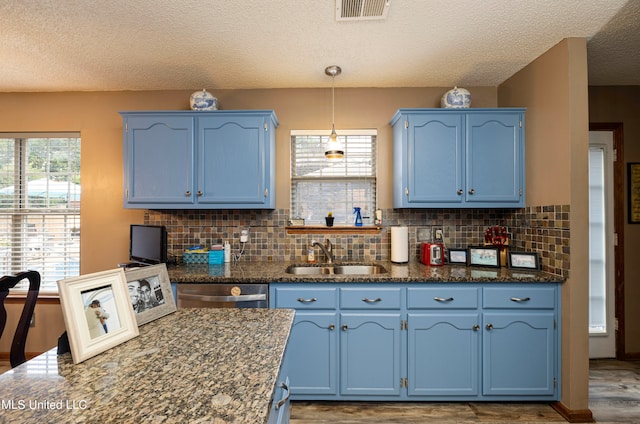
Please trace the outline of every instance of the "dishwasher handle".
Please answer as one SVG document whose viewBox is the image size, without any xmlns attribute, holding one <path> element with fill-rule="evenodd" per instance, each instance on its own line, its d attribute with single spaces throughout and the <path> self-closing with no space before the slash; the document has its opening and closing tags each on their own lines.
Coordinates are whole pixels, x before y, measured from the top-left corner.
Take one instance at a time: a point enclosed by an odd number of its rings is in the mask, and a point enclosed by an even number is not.
<svg viewBox="0 0 640 424">
<path fill-rule="evenodd" d="M 193 294 L 179 293 L 178 296 L 179 299 L 200 301 L 207 302 L 235 302 L 258 301 L 262 301 L 267 300 L 267 294 L 255 294 L 232 296 L 213 296 L 198 294 Z"/>
</svg>

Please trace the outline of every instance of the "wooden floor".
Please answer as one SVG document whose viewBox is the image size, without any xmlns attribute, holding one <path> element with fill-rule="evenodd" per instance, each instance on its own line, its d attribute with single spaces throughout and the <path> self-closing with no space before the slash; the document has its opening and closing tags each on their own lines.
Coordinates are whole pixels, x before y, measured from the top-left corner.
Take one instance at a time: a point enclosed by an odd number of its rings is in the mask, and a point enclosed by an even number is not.
<svg viewBox="0 0 640 424">
<path fill-rule="evenodd" d="M 480 423 L 484 424 L 499 423 L 561 423 L 565 420 L 546 403 L 522 403 L 440 402 L 428 403 L 328 402 L 299 402 L 292 402 L 291 417 L 291 424 L 379 424 L 450 423 L 463 424 Z M 590 365 L 589 406 L 597 423 L 620 423 L 635 424 L 640 423 L 640 361 L 591 360 Z M 9 363 L 0 361 L 0 374 L 10 368 Z"/>
<path fill-rule="evenodd" d="M 509 403 L 453 402 L 449 403 L 435 402 L 420 403 L 336 402 L 299 402 L 292 402 L 291 417 L 291 424 L 389 424 L 440 423 L 444 424 L 499 423 L 561 423 L 566 421 L 546 403 Z M 621 423 L 636 424 L 640 423 L 640 361 L 626 362 L 611 360 L 592 360 L 590 364 L 590 396 L 589 407 L 597 423 Z"/>
</svg>

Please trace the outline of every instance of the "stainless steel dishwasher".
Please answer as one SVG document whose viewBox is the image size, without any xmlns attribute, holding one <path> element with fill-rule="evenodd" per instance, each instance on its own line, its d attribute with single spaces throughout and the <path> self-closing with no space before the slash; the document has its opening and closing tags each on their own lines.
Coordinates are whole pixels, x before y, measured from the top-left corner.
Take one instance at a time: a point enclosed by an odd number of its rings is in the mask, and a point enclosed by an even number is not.
<svg viewBox="0 0 640 424">
<path fill-rule="evenodd" d="M 268 284 L 177 284 L 177 308 L 268 308 Z"/>
</svg>

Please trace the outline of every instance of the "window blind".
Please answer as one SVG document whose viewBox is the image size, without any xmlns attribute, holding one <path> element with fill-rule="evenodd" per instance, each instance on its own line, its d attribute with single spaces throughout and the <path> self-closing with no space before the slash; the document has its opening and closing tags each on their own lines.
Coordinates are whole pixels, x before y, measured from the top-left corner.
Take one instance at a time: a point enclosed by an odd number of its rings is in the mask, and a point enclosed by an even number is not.
<svg viewBox="0 0 640 424">
<path fill-rule="evenodd" d="M 57 292 L 57 280 L 79 275 L 80 235 L 80 138 L 78 133 L 66 134 L 43 134 L 15 135 L 0 134 L 0 248 L 2 252 L 0 266 L 1 275 L 12 274 L 27 270 L 37 270 L 41 275 L 41 292 Z M 26 281 L 19 289 L 28 288 Z"/>
<path fill-rule="evenodd" d="M 291 131 L 291 216 L 304 218 L 306 224 L 324 224 L 324 218 L 330 210 L 335 218 L 335 224 L 350 224 L 354 222 L 353 207 L 361 207 L 363 217 L 372 217 L 376 202 L 376 130 L 353 130 L 349 131 L 340 131 L 338 138 L 345 148 L 344 159 L 335 161 L 326 159 L 324 155 L 324 146 L 328 138 L 327 131 Z M 365 224 L 370 222 L 365 218 Z"/>
</svg>

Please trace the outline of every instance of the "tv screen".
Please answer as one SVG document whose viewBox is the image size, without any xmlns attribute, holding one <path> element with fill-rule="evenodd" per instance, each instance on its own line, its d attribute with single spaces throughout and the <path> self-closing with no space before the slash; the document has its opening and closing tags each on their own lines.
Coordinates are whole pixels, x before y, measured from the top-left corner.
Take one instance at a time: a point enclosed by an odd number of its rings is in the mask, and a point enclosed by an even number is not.
<svg viewBox="0 0 640 424">
<path fill-rule="evenodd" d="M 132 224 L 130 227 L 130 242 L 129 259 L 132 261 L 147 264 L 154 264 L 165 263 L 167 260 L 167 241 L 166 230 L 164 226 L 142 225 Z"/>
</svg>

